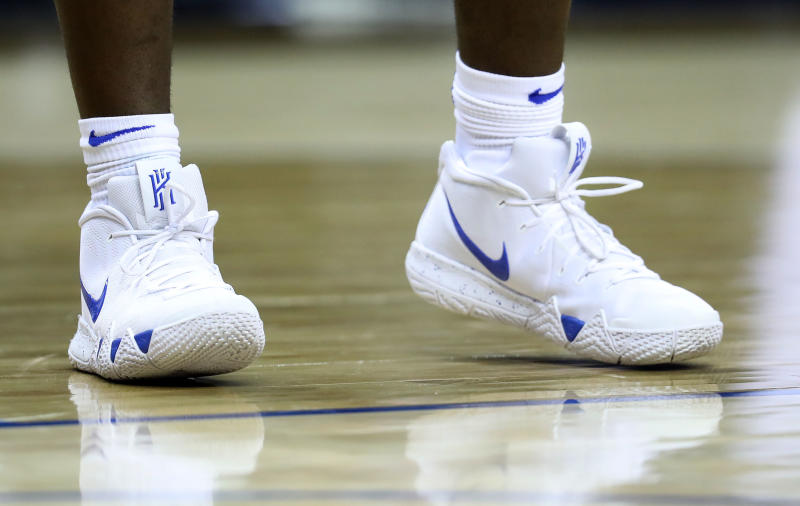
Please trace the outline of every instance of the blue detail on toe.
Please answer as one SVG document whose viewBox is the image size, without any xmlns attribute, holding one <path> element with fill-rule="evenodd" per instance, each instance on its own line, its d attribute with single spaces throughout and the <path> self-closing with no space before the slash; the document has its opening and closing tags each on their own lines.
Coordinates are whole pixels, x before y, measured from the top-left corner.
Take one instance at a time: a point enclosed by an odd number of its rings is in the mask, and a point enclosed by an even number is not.
<svg viewBox="0 0 800 506">
<path fill-rule="evenodd" d="M 146 354 L 148 352 L 153 331 L 152 329 L 134 335 L 134 339 L 142 353 Z"/>
<path fill-rule="evenodd" d="M 121 342 L 121 338 L 120 338 L 113 340 L 111 344 L 111 352 L 110 354 L 111 362 L 114 363 L 117 352 Z"/>
<path fill-rule="evenodd" d="M 585 322 L 575 317 L 567 315 L 562 315 L 561 318 L 562 325 L 564 329 L 565 334 L 569 342 L 572 342 L 585 324 Z"/>
<path fill-rule="evenodd" d="M 567 414 L 576 414 L 583 413 L 584 411 L 579 400 L 573 398 L 565 399 L 562 405 L 562 413 Z"/>
<path fill-rule="evenodd" d="M 82 294 L 93 322 L 96 322 L 97 319 L 103 306 L 107 290 L 108 281 L 107 279 L 101 295 L 98 299 L 94 299 L 85 288 L 81 280 L 80 282 Z"/>
</svg>

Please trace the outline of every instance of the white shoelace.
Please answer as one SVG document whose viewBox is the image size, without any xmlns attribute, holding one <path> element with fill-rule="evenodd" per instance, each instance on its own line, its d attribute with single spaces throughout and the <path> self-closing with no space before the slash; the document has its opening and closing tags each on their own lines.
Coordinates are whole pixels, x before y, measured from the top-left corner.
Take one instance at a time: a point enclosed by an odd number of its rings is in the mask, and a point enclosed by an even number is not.
<svg viewBox="0 0 800 506">
<path fill-rule="evenodd" d="M 202 241 L 213 241 L 213 229 L 218 220 L 218 213 L 212 210 L 204 216 L 191 221 L 186 220 L 196 205 L 195 199 L 181 186 L 171 182 L 166 185 L 166 189 L 176 191 L 189 200 L 183 212 L 176 216 L 174 207 L 170 204 L 166 207 L 168 225 L 162 229 L 114 231 L 109 238 L 133 237 L 135 242 L 123 255 L 120 261 L 121 269 L 128 275 L 137 276 L 137 282 L 146 282 L 148 290 L 152 292 L 178 290 L 182 293 L 207 288 L 226 286 L 221 280 L 218 267 L 206 259 L 202 250 Z M 168 259 L 156 261 L 158 254 L 168 243 L 173 246 Z"/>
<path fill-rule="evenodd" d="M 557 188 L 553 196 L 535 199 L 506 199 L 501 203 L 509 206 L 530 207 L 538 218 L 522 225 L 523 229 L 533 228 L 538 224 L 552 220 L 553 227 L 543 236 L 541 250 L 551 237 L 560 240 L 566 236 L 574 237 L 576 245 L 567 254 L 561 269 L 562 274 L 571 259 L 582 251 L 591 258 L 584 273 L 575 281 L 580 282 L 587 276 L 599 271 L 615 269 L 621 272 L 610 281 L 612 285 L 627 279 L 640 278 L 648 278 L 659 279 L 658 275 L 646 267 L 641 257 L 634 254 L 614 237 L 610 227 L 601 224 L 586 212 L 581 197 L 597 197 L 617 195 L 642 188 L 643 183 L 637 180 L 619 177 L 590 177 L 572 181 L 568 180 L 563 187 Z M 620 185 L 615 187 L 595 189 L 580 189 L 589 185 Z"/>
</svg>

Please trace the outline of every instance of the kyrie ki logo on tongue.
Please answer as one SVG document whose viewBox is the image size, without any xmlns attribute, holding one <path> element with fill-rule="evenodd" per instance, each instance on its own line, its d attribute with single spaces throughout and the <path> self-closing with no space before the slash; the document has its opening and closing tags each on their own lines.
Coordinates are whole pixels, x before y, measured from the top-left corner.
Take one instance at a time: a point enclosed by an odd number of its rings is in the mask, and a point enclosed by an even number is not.
<svg viewBox="0 0 800 506">
<path fill-rule="evenodd" d="M 149 176 L 152 185 L 154 201 L 154 207 L 162 211 L 164 210 L 164 192 L 166 184 L 170 181 L 171 172 L 167 171 L 163 168 L 159 169 L 154 169 L 153 174 Z M 170 201 L 172 205 L 176 204 L 172 190 L 170 190 Z"/>
<path fill-rule="evenodd" d="M 571 174 L 576 170 L 583 160 L 587 145 L 586 140 L 582 137 L 580 137 L 577 143 L 575 160 L 568 173 Z"/>
</svg>

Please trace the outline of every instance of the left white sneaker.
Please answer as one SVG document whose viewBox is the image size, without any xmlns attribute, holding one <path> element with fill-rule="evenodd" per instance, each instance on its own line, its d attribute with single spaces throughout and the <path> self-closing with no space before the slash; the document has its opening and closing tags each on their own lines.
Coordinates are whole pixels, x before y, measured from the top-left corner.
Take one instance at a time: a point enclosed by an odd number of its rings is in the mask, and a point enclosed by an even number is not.
<svg viewBox="0 0 800 506">
<path fill-rule="evenodd" d="M 80 267 L 82 308 L 77 331 L 70 344 L 68 354 L 75 368 L 110 379 L 130 379 L 204 376 L 234 371 L 247 366 L 261 354 L 265 343 L 264 329 L 255 306 L 224 282 L 213 260 L 213 230 L 218 218 L 217 211 L 209 211 L 199 170 L 194 164 L 184 167 L 167 159 L 143 160 L 136 164 L 137 175 L 113 177 L 108 183 L 108 205 L 88 206 L 80 219 L 81 233 Z"/>
<path fill-rule="evenodd" d="M 439 180 L 419 222 L 416 237 L 406 257 L 406 272 L 412 288 L 427 301 L 455 311 L 508 323 L 539 333 L 578 355 L 608 363 L 651 364 L 684 360 L 707 353 L 721 341 L 722 327 L 718 313 L 696 295 L 664 281 L 614 237 L 610 228 L 599 223 L 585 211 L 581 197 L 614 195 L 642 187 L 641 182 L 624 178 L 598 177 L 579 179 L 587 163 L 592 144 L 588 130 L 580 122 L 558 126 L 551 136 L 516 139 L 509 162 L 492 174 L 471 170 L 458 155 L 452 142 L 443 144 L 439 166 Z M 588 185 L 618 185 L 612 188 L 585 190 Z"/>
</svg>

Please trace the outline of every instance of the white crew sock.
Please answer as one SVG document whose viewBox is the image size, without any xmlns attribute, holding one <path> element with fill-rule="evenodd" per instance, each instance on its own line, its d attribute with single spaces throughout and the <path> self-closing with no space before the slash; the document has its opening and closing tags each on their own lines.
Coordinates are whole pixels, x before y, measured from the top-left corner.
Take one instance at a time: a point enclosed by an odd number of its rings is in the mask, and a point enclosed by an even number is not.
<svg viewBox="0 0 800 506">
<path fill-rule="evenodd" d="M 80 144 L 88 171 L 87 183 L 91 190 L 91 205 L 107 204 L 107 182 L 111 177 L 125 175 L 136 175 L 135 164 L 139 160 L 165 157 L 173 158 L 180 164 L 179 131 L 175 125 L 173 114 L 154 114 L 111 117 L 90 118 L 79 120 L 79 127 L 81 134 Z"/>
<path fill-rule="evenodd" d="M 456 53 L 456 69 L 452 92 L 455 109 L 456 127 L 455 143 L 457 151 L 471 169 L 482 171 L 493 171 L 509 160 L 514 138 L 549 135 L 553 128 L 561 123 L 564 103 L 564 64 L 555 74 L 538 77 L 516 77 L 494 74 L 474 69 L 466 65 Z"/>
</svg>

